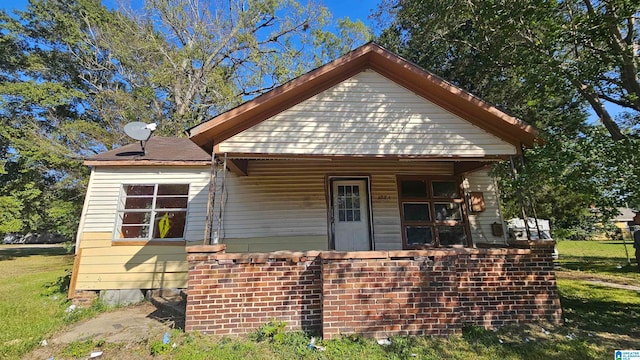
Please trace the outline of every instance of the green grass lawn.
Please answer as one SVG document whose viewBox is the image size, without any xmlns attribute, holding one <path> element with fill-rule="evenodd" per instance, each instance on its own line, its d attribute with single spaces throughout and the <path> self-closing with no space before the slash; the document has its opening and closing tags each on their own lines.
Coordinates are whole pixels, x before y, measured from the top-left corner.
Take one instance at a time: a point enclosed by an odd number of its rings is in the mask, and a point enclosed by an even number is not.
<svg viewBox="0 0 640 360">
<path fill-rule="evenodd" d="M 214 337 L 174 330 L 171 336 L 171 344 L 162 344 L 162 338 L 152 339 L 144 343 L 105 344 L 99 339 L 77 342 L 60 348 L 56 359 L 86 358 L 89 352 L 97 348 L 105 350 L 104 358 L 193 359 L 446 359 L 611 359 L 615 349 L 640 349 L 640 294 L 636 291 L 610 288 L 591 282 L 595 280 L 614 281 L 621 284 L 640 285 L 640 278 L 634 268 L 626 266 L 624 249 L 621 242 L 564 241 L 559 243 L 558 284 L 566 324 L 560 327 L 553 328 L 543 324 L 502 328 L 493 332 L 471 326 L 465 329 L 463 335 L 446 338 L 415 337 L 411 338 L 392 338 L 391 345 L 381 346 L 373 340 L 352 336 L 330 341 L 318 340 L 317 344 L 324 347 L 324 351 L 307 348 L 311 335 L 298 332 L 283 332 L 276 326 L 266 325 L 247 339 L 234 339 Z M 16 359 L 23 356 L 43 339 L 73 320 L 64 311 L 68 304 L 64 298 L 64 278 L 73 260 L 61 250 L 13 251 L 0 248 L 0 264 L 4 270 L 0 275 L 0 358 Z"/>
<path fill-rule="evenodd" d="M 629 264 L 625 251 L 625 247 L 623 241 L 560 241 L 557 245 L 559 256 L 557 263 L 560 267 L 557 274 L 561 277 L 582 278 L 596 277 L 599 279 L 624 284 L 640 286 L 640 273 L 636 264 L 634 250 L 631 243 L 625 244 L 632 264 Z"/>
<path fill-rule="evenodd" d="M 63 247 L 47 248 L 35 248 L 18 250 L 13 246 L 0 246 L 0 314 L 1 324 L 0 329 L 0 359 L 18 358 L 38 344 L 51 332 L 60 328 L 64 323 L 64 311 L 67 306 L 66 295 L 60 291 L 63 286 L 59 281 L 65 277 L 67 270 L 72 267 L 73 256 L 66 255 Z"/>
</svg>

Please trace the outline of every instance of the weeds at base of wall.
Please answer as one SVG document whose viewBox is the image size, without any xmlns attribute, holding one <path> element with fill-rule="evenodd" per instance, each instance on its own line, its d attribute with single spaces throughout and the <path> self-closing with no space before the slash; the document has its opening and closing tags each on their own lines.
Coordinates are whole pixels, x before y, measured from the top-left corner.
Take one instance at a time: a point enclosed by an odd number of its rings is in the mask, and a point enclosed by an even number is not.
<svg viewBox="0 0 640 360">
<path fill-rule="evenodd" d="M 250 334 L 249 339 L 257 342 L 261 342 L 267 340 L 271 342 L 283 342 L 285 334 L 285 330 L 287 323 L 283 321 L 279 321 L 275 319 L 273 319 L 268 322 L 257 329 L 257 330 Z"/>
<path fill-rule="evenodd" d="M 250 359 L 355 359 L 359 358 L 374 359 L 440 359 L 444 358 L 509 359 L 554 359 L 566 358 L 599 359 L 613 352 L 602 344 L 610 342 L 609 338 L 601 338 L 574 328 L 558 327 L 552 328 L 550 324 L 541 324 L 504 327 L 494 331 L 475 326 L 465 326 L 461 336 L 437 337 L 424 336 L 406 337 L 391 337 L 386 341 L 380 343 L 374 339 L 354 334 L 346 334 L 331 340 L 316 339 L 315 343 L 311 342 L 312 336 L 298 331 L 286 331 L 286 323 L 279 321 L 270 321 L 257 329 L 247 337 L 224 337 L 212 336 L 199 333 L 185 333 L 175 329 L 171 333 L 171 348 L 162 345 L 162 336 L 149 340 L 146 347 L 147 352 L 159 359 L 187 359 L 191 360 L 219 358 Z M 319 347 L 309 346 L 312 343 Z"/>
<path fill-rule="evenodd" d="M 417 338 L 413 337 L 394 337 L 390 339 L 390 345 L 383 348 L 389 353 L 404 359 L 407 358 L 417 357 L 417 353 L 418 343 Z"/>
</svg>

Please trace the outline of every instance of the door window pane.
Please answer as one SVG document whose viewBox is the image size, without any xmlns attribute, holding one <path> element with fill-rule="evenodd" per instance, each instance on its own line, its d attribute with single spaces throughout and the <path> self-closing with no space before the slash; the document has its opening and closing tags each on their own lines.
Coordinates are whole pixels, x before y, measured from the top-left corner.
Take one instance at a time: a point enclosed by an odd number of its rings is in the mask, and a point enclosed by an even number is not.
<svg viewBox="0 0 640 360">
<path fill-rule="evenodd" d="M 434 203 L 435 215 L 436 221 L 461 220 L 462 218 L 462 214 L 460 204 L 456 203 Z"/>
<path fill-rule="evenodd" d="M 441 181 L 433 181 L 432 183 L 433 193 L 433 197 L 455 198 L 459 198 L 458 187 L 455 182 Z"/>
<path fill-rule="evenodd" d="M 361 221 L 360 207 L 359 186 L 357 185 L 337 185 L 338 191 L 337 199 L 338 221 L 342 222 L 347 221 L 345 222 Z"/>
<path fill-rule="evenodd" d="M 427 182 L 424 180 L 401 180 L 401 198 L 423 198 L 427 197 Z"/>
<path fill-rule="evenodd" d="M 433 230 L 431 227 L 421 226 L 405 226 L 406 232 L 406 237 L 408 245 L 420 245 L 431 244 L 433 241 Z"/>
<path fill-rule="evenodd" d="M 431 221 L 430 216 L 429 203 L 403 203 L 404 217 L 404 221 Z"/>
<path fill-rule="evenodd" d="M 438 226 L 438 231 L 439 241 L 441 246 L 462 245 L 466 245 L 466 238 L 465 231 L 463 226 Z"/>
</svg>

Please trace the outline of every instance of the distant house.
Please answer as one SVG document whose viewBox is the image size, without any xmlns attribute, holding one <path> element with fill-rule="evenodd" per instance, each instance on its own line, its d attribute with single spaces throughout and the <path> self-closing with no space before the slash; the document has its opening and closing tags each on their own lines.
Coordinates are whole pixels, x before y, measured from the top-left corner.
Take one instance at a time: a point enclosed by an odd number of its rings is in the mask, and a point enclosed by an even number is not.
<svg viewBox="0 0 640 360">
<path fill-rule="evenodd" d="M 610 219 L 606 227 L 601 221 L 596 224 L 596 231 L 591 234 L 591 238 L 597 240 L 602 240 L 615 239 L 619 240 L 624 239 L 631 239 L 635 224 L 634 220 L 638 213 L 634 209 L 622 207 L 618 207 L 617 210 L 617 215 Z M 600 216 L 601 214 L 599 208 L 593 207 L 589 210 L 594 214 Z"/>
<path fill-rule="evenodd" d="M 618 208 L 618 215 L 611 220 L 619 231 L 618 234 L 626 239 L 631 239 L 635 224 L 634 219 L 637 213 L 634 209 L 621 207 L 622 208 Z"/>
<path fill-rule="evenodd" d="M 491 163 L 520 155 L 522 147 L 531 147 L 539 134 L 533 127 L 371 42 L 352 52 L 189 130 L 189 139 L 152 137 L 146 145 L 146 154 L 140 154 L 140 144 L 133 144 L 86 159 L 92 170 L 78 232 L 76 257 L 70 295 L 79 297 L 88 290 L 186 288 L 188 267 L 185 247 L 213 241 L 226 246 L 226 253 L 289 251 L 343 251 L 356 252 L 446 248 L 506 247 L 505 233 L 494 225 L 503 223 L 496 183 L 489 173 Z"/>
</svg>

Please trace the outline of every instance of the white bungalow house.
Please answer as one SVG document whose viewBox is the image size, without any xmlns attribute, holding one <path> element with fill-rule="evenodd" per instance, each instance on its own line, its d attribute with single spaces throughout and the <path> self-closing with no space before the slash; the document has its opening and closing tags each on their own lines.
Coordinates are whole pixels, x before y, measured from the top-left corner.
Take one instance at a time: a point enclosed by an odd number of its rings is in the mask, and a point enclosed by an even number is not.
<svg viewBox="0 0 640 360">
<path fill-rule="evenodd" d="M 417 249 L 436 247 L 507 246 L 500 209 L 496 183 L 489 173 L 491 163 L 520 155 L 522 147 L 531 147 L 539 133 L 531 126 L 371 42 L 335 60 L 189 130 L 189 139 L 152 137 L 141 155 L 139 144 L 128 145 L 85 160 L 92 170 L 78 232 L 77 247 L 70 297 L 80 296 L 84 290 L 184 288 L 187 280 L 186 246 L 214 242 L 226 244 L 226 252 L 264 252 L 280 250 L 322 250 L 355 251 Z"/>
</svg>

